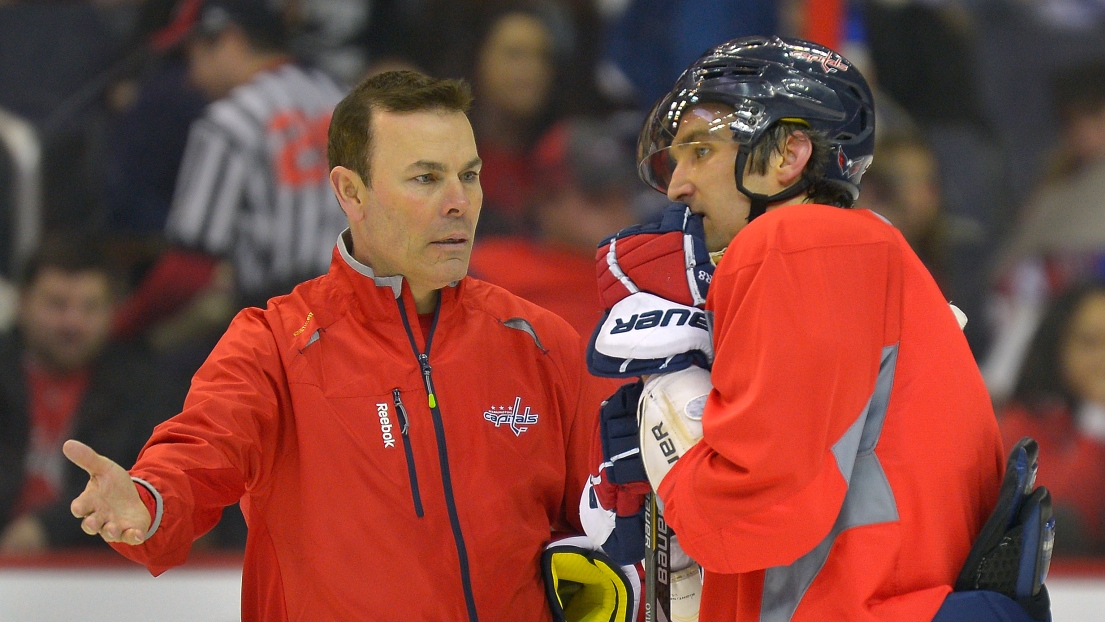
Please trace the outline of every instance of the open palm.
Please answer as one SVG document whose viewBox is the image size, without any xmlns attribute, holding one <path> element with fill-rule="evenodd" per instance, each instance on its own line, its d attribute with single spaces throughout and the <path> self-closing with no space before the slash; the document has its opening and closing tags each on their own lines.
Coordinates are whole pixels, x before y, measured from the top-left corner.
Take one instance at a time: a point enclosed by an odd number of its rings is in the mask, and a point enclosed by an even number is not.
<svg viewBox="0 0 1105 622">
<path fill-rule="evenodd" d="M 151 523 L 150 514 L 138 493 L 127 471 L 111 460 L 97 453 L 86 445 L 74 440 L 68 440 L 63 446 L 63 453 L 71 461 L 89 474 L 90 479 L 84 491 L 71 503 L 71 511 L 74 516 L 82 519 L 82 530 L 91 535 L 99 534 L 106 542 L 121 542 L 133 545 L 142 544 Z"/>
</svg>

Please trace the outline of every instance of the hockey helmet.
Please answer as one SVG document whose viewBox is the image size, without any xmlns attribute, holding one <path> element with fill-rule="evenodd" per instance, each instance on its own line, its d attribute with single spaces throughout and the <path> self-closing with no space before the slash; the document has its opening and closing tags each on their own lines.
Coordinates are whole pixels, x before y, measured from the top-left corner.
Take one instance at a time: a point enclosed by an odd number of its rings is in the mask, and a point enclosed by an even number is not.
<svg viewBox="0 0 1105 622">
<path fill-rule="evenodd" d="M 801 39 L 757 36 L 735 39 L 708 50 L 684 71 L 669 94 L 659 100 L 647 117 L 638 140 L 638 172 L 643 181 L 665 194 L 676 163 L 670 150 L 684 114 L 701 104 L 718 103 L 733 110 L 712 118 L 708 131 L 721 139 L 738 141 L 742 147 L 735 176 L 738 188 L 751 197 L 742 184 L 743 167 L 752 146 L 771 125 L 780 120 L 795 121 L 827 135 L 833 156 L 823 174 L 823 180 L 839 185 L 855 200 L 858 196 L 860 179 L 873 158 L 875 119 L 873 97 L 866 80 L 848 60 L 824 46 Z M 809 179 L 781 193 L 760 199 L 773 201 L 794 196 L 806 187 Z"/>
</svg>

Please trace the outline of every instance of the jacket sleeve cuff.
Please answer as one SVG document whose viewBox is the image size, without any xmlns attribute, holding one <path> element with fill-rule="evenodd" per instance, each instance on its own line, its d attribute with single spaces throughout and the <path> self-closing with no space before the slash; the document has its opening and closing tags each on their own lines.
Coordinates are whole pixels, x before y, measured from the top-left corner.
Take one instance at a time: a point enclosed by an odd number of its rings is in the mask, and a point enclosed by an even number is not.
<svg viewBox="0 0 1105 622">
<path fill-rule="evenodd" d="M 131 476 L 131 480 L 136 484 L 136 488 L 143 502 L 150 513 L 151 517 L 151 525 L 144 537 L 143 541 L 146 541 L 155 534 L 162 520 L 164 511 L 164 504 L 162 496 L 152 484 L 140 478 Z"/>
</svg>

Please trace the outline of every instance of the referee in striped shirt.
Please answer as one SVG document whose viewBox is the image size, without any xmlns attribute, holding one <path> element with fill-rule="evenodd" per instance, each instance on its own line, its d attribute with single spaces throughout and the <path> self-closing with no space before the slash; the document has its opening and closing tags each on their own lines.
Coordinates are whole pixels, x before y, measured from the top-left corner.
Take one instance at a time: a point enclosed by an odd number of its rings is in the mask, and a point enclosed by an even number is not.
<svg viewBox="0 0 1105 622">
<path fill-rule="evenodd" d="M 269 297 L 288 292 L 296 283 L 327 272 L 332 247 L 347 223 L 329 186 L 326 152 L 327 131 L 332 110 L 346 90 L 322 72 L 298 65 L 286 51 L 287 30 L 284 16 L 266 0 L 201 0 L 193 25 L 186 31 L 190 77 L 212 102 L 191 128 L 180 170 L 165 234 L 174 248 L 163 255 L 115 317 L 114 330 L 120 337 L 137 336 L 154 323 L 182 309 L 215 280 L 219 265 L 231 266 L 238 306 L 262 306 Z"/>
</svg>

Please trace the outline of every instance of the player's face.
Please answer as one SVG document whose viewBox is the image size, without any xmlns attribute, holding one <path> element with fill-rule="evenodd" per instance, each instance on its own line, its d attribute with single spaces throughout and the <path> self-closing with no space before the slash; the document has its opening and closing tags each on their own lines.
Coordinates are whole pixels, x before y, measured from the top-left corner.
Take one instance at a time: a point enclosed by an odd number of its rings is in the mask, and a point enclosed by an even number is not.
<svg viewBox="0 0 1105 622">
<path fill-rule="evenodd" d="M 22 293 L 19 311 L 19 324 L 25 338 L 27 349 L 39 363 L 55 371 L 63 372 L 79 369 L 99 353 L 109 334 L 113 300 L 109 279 L 102 273 L 91 271 L 73 273 L 46 267 Z"/>
<path fill-rule="evenodd" d="M 370 168 L 371 184 L 368 188 L 364 219 L 358 226 L 368 244 L 363 257 L 379 276 L 404 275 L 416 298 L 462 278 L 467 272 L 475 229 L 483 198 L 479 177 L 481 165 L 471 125 L 464 113 L 430 111 L 395 113 L 377 110 L 373 114 L 374 144 Z"/>
<path fill-rule="evenodd" d="M 732 133 L 720 120 L 732 114 L 732 108 L 718 104 L 705 104 L 693 108 L 685 114 L 669 150 L 669 157 L 674 166 L 666 195 L 673 201 L 686 203 L 694 213 L 702 214 L 708 250 L 713 251 L 724 249 L 746 223 L 751 203 L 736 187 L 734 171 L 739 145 L 733 138 Z"/>
<path fill-rule="evenodd" d="M 1069 387 L 1080 398 L 1105 404 L 1105 294 L 1098 292 L 1085 297 L 1073 314 L 1063 344 L 1061 364 Z"/>
</svg>

